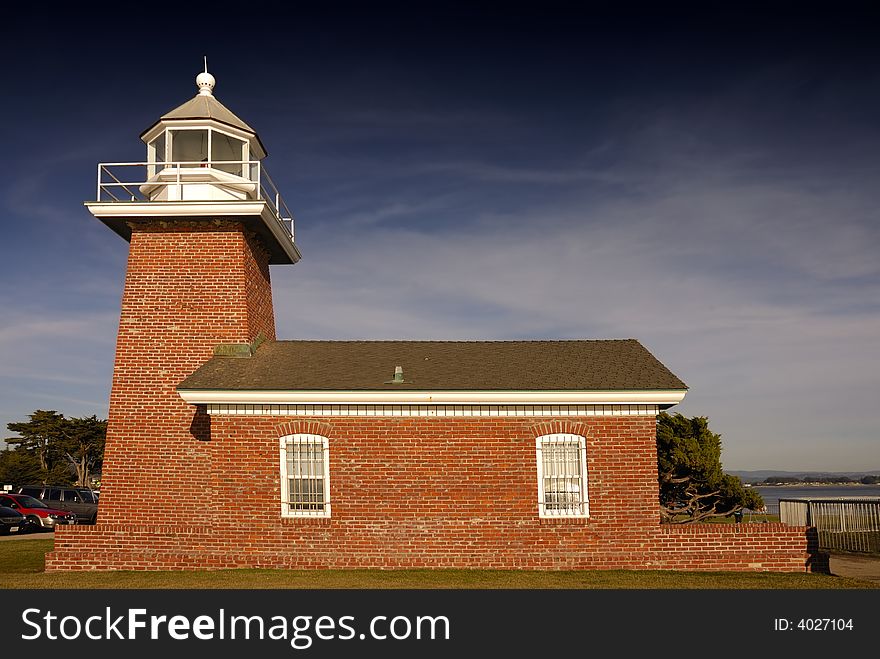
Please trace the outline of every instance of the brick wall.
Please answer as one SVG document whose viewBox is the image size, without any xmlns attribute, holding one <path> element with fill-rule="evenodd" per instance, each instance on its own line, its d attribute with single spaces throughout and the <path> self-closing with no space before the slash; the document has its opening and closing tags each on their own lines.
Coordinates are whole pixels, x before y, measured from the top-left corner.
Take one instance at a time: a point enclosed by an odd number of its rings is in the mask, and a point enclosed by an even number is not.
<svg viewBox="0 0 880 659">
<path fill-rule="evenodd" d="M 199 508 L 210 495 L 210 447 L 203 441 L 205 420 L 181 400 L 174 387 L 211 356 L 216 343 L 250 342 L 261 332 L 271 340 L 275 335 L 267 255 L 239 223 L 219 220 L 212 222 L 165 222 L 133 224 L 117 342 L 109 412 L 99 525 L 123 523 L 179 523 L 179 510 L 192 506 Z"/>
<path fill-rule="evenodd" d="M 663 525 L 655 540 L 658 554 L 648 561 L 648 566 L 679 570 L 716 570 L 804 572 L 809 568 L 811 557 L 808 551 L 807 528 L 787 526 L 780 523 L 743 523 L 739 524 L 715 524 Z"/>
<path fill-rule="evenodd" d="M 189 569 L 234 567 L 345 568 L 403 568 L 646 569 L 805 571 L 807 557 L 805 529 L 760 524 L 671 527 L 659 526 L 654 417 L 597 417 L 560 421 L 520 418 L 381 418 L 286 419 L 275 417 L 213 416 L 208 461 L 212 467 L 201 509 L 202 527 L 184 519 L 163 528 L 128 524 L 60 529 L 47 569 L 88 569 L 95 566 L 135 569 Z M 550 432 L 572 432 L 586 436 L 591 519 L 540 519 L 537 513 L 535 437 Z M 281 519 L 280 514 L 279 436 L 307 431 L 329 437 L 332 519 Z"/>
</svg>

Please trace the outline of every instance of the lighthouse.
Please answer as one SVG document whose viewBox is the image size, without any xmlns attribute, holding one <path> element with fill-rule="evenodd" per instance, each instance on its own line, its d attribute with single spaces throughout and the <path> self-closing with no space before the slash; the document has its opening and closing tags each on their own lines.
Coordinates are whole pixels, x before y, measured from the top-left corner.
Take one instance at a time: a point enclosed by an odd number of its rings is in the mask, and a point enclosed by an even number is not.
<svg viewBox="0 0 880 659">
<path fill-rule="evenodd" d="M 202 407 L 187 405 L 174 390 L 178 383 L 219 351 L 251 352 L 262 342 L 276 339 L 269 266 L 296 263 L 301 257 L 294 240 L 294 218 L 264 166 L 267 151 L 256 131 L 219 101 L 214 94 L 216 80 L 206 69 L 196 77 L 197 95 L 163 115 L 139 135 L 147 150 L 142 161 L 98 164 L 96 198 L 84 204 L 92 215 L 130 243 L 113 372 L 98 528 L 140 529 L 159 525 L 184 536 L 206 522 L 205 512 L 225 497 L 211 477 L 211 465 L 219 458 L 212 451 L 209 420 Z"/>
<path fill-rule="evenodd" d="M 206 69 L 196 77 L 198 92 L 193 98 L 163 115 L 139 136 L 146 146 L 146 161 L 98 164 L 96 200 L 84 203 L 90 212 L 122 237 L 130 241 L 134 224 L 142 228 L 163 220 L 186 218 L 195 222 L 234 218 L 260 237 L 261 243 L 268 250 L 271 264 L 296 263 L 301 256 L 294 242 L 293 217 L 263 164 L 267 151 L 256 131 L 222 104 L 214 95 L 215 79 Z"/>
<path fill-rule="evenodd" d="M 805 570 L 808 558 L 805 528 L 726 529 L 675 530 L 659 524 L 657 415 L 682 401 L 688 386 L 635 339 L 461 341 L 276 339 L 270 267 L 298 262 L 293 216 L 264 167 L 267 151 L 255 130 L 214 97 L 215 80 L 206 70 L 196 77 L 197 95 L 154 121 L 141 135 L 147 153 L 139 162 L 98 164 L 96 198 L 84 204 L 90 213 L 129 243 L 118 331 L 97 524 L 58 527 L 46 570 L 165 570 L 239 568 L 370 569 L 380 568 Z"/>
</svg>

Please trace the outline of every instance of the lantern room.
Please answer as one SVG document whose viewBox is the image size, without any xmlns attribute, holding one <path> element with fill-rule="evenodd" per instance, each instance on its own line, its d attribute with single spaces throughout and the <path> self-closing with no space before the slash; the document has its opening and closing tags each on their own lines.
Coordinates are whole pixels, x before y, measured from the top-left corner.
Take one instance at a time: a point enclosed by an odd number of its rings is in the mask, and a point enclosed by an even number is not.
<svg viewBox="0 0 880 659">
<path fill-rule="evenodd" d="M 211 220 L 219 217 L 236 218 L 248 224 L 262 236 L 272 256 L 272 263 L 294 263 L 301 257 L 293 241 L 293 216 L 262 164 L 267 152 L 256 131 L 214 97 L 215 78 L 206 69 L 195 78 L 199 94 L 163 115 L 139 136 L 146 146 L 146 161 L 98 164 L 97 201 L 85 203 L 93 214 L 126 239 L 130 239 L 131 223 L 176 217 Z"/>
<path fill-rule="evenodd" d="M 167 201 L 243 199 L 256 199 L 255 183 L 259 177 L 259 163 L 267 154 L 255 131 L 212 96 L 216 79 L 206 71 L 199 74 L 196 80 L 199 92 L 194 98 L 164 115 L 140 136 L 147 146 L 147 183 L 140 185 L 140 191 L 152 201 Z"/>
<path fill-rule="evenodd" d="M 240 177 L 249 176 L 250 142 L 242 136 L 234 134 L 231 129 L 224 130 L 214 127 L 204 127 L 198 124 L 173 128 L 163 127 L 157 136 L 147 143 L 147 160 L 151 164 L 153 173 L 158 169 L 164 168 L 168 162 L 191 167 L 215 168 Z"/>
</svg>

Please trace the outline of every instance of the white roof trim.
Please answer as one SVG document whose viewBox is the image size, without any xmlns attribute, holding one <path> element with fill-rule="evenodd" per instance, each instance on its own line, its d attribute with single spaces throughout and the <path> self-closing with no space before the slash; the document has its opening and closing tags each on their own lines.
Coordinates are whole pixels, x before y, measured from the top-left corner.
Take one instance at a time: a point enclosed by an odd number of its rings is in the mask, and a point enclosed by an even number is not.
<svg viewBox="0 0 880 659">
<path fill-rule="evenodd" d="M 549 416 L 588 417 L 656 416 L 661 408 L 657 405 L 484 405 L 384 405 L 380 404 L 360 405 L 337 404 L 329 405 L 247 404 L 234 403 L 230 404 L 211 404 L 206 406 L 208 415 L 233 416 L 261 415 L 266 416 L 386 417 L 415 417 L 436 418 L 459 417 L 528 417 Z"/>
<path fill-rule="evenodd" d="M 173 119 L 162 118 L 156 124 L 142 134 L 141 139 L 145 144 L 151 141 L 166 130 L 210 128 L 215 131 L 222 132 L 244 141 L 254 141 L 255 132 L 243 130 L 242 128 L 231 125 L 227 122 L 213 118 Z"/>
<path fill-rule="evenodd" d="M 189 404 L 222 404 L 226 403 L 261 404 L 412 404 L 420 405 L 447 404 L 592 404 L 639 404 L 672 405 L 680 403 L 686 394 L 686 390 L 626 391 L 366 391 L 262 391 L 198 390 L 178 390 L 179 395 Z"/>
<path fill-rule="evenodd" d="M 164 217 L 219 216 L 228 216 L 261 215 L 267 207 L 267 202 L 262 199 L 252 201 L 185 201 L 85 202 L 85 206 L 97 218 L 127 217 Z"/>
</svg>

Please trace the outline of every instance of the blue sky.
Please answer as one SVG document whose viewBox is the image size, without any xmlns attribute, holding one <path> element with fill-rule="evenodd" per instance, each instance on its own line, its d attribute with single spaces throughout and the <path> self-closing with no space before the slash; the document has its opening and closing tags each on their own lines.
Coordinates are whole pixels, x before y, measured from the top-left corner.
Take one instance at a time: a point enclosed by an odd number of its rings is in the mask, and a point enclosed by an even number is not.
<svg viewBox="0 0 880 659">
<path fill-rule="evenodd" d="M 12 157 L 0 179 L 0 278 L 0 424 L 21 420 L 36 409 L 55 409 L 69 416 L 106 415 L 127 244 L 87 213 L 81 202 L 93 199 L 97 162 L 142 160 L 146 151 L 137 136 L 162 114 L 193 96 L 203 54 L 217 80 L 216 97 L 258 130 L 270 154 L 265 163 L 296 216 L 301 263 L 271 268 L 279 338 L 464 339 L 637 338 L 691 387 L 678 412 L 706 417 L 722 437 L 726 469 L 880 470 L 880 216 L 880 51 L 866 14 L 855 7 L 822 16 L 740 5 L 728 10 L 701 7 L 619 13 L 569 8 L 506 11 L 385 9 L 278 12 L 266 4 L 249 20 L 175 13 L 175 25 L 163 35 L 156 21 L 130 10 L 91 16 L 69 10 L 12 13 L 1 29 L 4 63 L 3 143 Z"/>
</svg>

